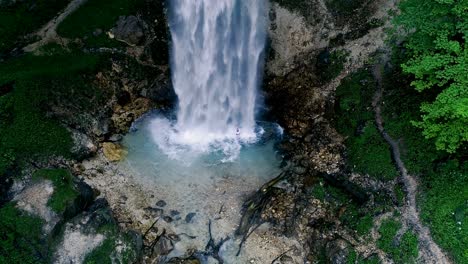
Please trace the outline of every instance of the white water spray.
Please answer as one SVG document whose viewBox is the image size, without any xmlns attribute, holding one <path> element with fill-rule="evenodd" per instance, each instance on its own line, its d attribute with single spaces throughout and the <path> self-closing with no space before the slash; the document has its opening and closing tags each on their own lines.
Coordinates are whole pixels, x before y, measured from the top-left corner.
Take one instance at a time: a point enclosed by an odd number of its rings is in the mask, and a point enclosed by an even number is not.
<svg viewBox="0 0 468 264">
<path fill-rule="evenodd" d="M 229 156 L 236 155 L 240 148 L 240 143 L 256 141 L 255 109 L 257 90 L 260 83 L 263 64 L 263 55 L 266 38 L 266 19 L 267 5 L 265 0 L 170 0 L 170 27 L 172 39 L 172 50 L 171 54 L 173 86 L 178 97 L 177 123 L 161 118 L 154 120 L 152 126 L 153 136 L 160 148 L 170 156 L 176 157 L 180 154 L 189 151 L 197 151 L 202 152 L 220 150 Z"/>
</svg>

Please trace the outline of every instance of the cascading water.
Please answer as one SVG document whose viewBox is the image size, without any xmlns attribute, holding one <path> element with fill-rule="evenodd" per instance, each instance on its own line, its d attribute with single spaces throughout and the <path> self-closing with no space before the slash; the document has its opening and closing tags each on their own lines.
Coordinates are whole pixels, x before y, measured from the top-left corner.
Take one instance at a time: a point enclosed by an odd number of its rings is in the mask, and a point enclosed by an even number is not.
<svg viewBox="0 0 468 264">
<path fill-rule="evenodd" d="M 188 151 L 205 152 L 219 150 L 232 157 L 236 156 L 240 148 L 240 143 L 256 141 L 256 133 L 255 111 L 257 88 L 260 82 L 263 63 L 263 55 L 266 38 L 266 0 L 170 0 L 170 27 L 172 38 L 172 75 L 173 85 L 178 98 L 178 110 L 176 123 L 163 118 L 153 120 L 154 138 L 162 150 L 171 156 L 176 157 Z"/>
<path fill-rule="evenodd" d="M 119 170 L 125 174 L 130 185 L 140 188 L 133 206 L 129 205 L 129 210 L 135 211 L 135 207 L 140 206 L 143 212 L 148 212 L 142 223 L 148 226 L 154 226 L 178 239 L 169 243 L 175 247 L 160 261 L 164 263 L 172 258 L 193 255 L 203 263 L 270 263 L 282 253 L 298 247 L 297 242 L 285 237 L 279 237 L 265 225 L 250 234 L 247 240 L 234 234 L 241 220 L 242 205 L 246 198 L 281 172 L 282 157 L 275 150 L 274 145 L 280 139 L 281 131 L 276 124 L 262 122 L 260 128 L 255 120 L 255 108 L 258 86 L 260 82 L 263 63 L 262 59 L 266 36 L 266 0 L 170 0 L 170 26 L 172 37 L 172 80 L 179 102 L 176 120 L 165 118 L 158 112 L 149 113 L 135 123 L 131 132 L 121 142 L 128 151 L 128 155 L 119 165 Z M 208 252 L 208 245 L 214 241 L 225 241 L 215 252 Z M 118 192 L 124 197 L 126 188 L 119 188 Z M 165 200 L 163 208 L 159 205 L 158 200 Z"/>
</svg>

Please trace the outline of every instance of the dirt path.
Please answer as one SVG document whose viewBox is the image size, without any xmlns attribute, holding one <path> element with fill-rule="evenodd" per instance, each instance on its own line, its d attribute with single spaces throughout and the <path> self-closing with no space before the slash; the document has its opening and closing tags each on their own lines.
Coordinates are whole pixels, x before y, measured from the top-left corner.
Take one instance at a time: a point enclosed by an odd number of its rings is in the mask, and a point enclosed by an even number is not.
<svg viewBox="0 0 468 264">
<path fill-rule="evenodd" d="M 416 201 L 416 197 L 418 186 L 418 182 L 413 176 L 409 175 L 407 170 L 402 160 L 401 161 L 400 149 L 396 141 L 389 136 L 385 130 L 383 125 L 383 121 L 381 113 L 381 101 L 383 92 L 382 81 L 382 64 L 377 64 L 373 70 L 373 74 L 377 82 L 377 90 L 373 99 L 372 105 L 375 112 L 375 119 L 378 129 L 382 136 L 391 148 L 392 154 L 406 191 L 406 203 L 402 211 L 402 218 L 403 224 L 413 229 L 418 238 L 419 244 L 419 254 L 420 260 L 424 263 L 434 263 L 438 264 L 451 263 L 447 257 L 433 240 L 427 227 L 423 226 L 419 217 Z"/>
<path fill-rule="evenodd" d="M 29 45 L 22 49 L 26 52 L 32 52 L 36 50 L 44 45 L 52 42 L 56 42 L 60 43 L 67 42 L 67 39 L 62 38 L 58 35 L 56 31 L 59 24 L 65 20 L 65 18 L 75 11 L 88 0 L 72 0 L 64 10 L 60 14 L 50 21 L 38 31 L 34 34 L 40 38 L 40 40 Z"/>
</svg>

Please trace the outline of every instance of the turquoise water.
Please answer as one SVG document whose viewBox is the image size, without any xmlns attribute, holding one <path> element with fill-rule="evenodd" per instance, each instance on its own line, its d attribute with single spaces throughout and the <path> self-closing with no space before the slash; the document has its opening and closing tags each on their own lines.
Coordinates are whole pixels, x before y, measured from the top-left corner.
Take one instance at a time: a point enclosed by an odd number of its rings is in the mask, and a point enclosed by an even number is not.
<svg viewBox="0 0 468 264">
<path fill-rule="evenodd" d="M 258 139 L 256 143 L 247 144 L 239 143 L 239 152 L 235 159 L 226 162 L 226 153 L 214 147 L 212 152 L 193 152 L 186 146 L 181 146 L 175 157 L 160 149 L 154 138 L 154 134 L 158 132 L 152 122 L 158 115 L 149 115 L 137 122 L 130 133 L 126 135 L 122 143 L 128 151 L 127 157 L 119 164 L 123 169 L 130 172 L 137 183 L 154 193 L 154 201 L 164 200 L 167 204 L 164 210 L 170 210 L 179 212 L 173 219 L 179 219 L 169 223 L 160 223 L 173 233 L 185 233 L 197 237 L 197 239 L 184 238 L 175 244 L 176 249 L 171 253 L 172 257 L 182 255 L 189 249 L 203 250 L 208 240 L 208 220 L 213 222 L 213 236 L 218 240 L 228 236 L 232 238 L 240 220 L 242 203 L 262 185 L 276 176 L 281 172 L 280 165 L 282 158 L 275 150 L 274 146 L 281 136 L 279 126 L 265 122 L 259 130 Z M 195 215 L 189 224 L 184 218 L 190 214 Z M 235 246 L 235 241 L 230 241 L 229 245 Z"/>
</svg>

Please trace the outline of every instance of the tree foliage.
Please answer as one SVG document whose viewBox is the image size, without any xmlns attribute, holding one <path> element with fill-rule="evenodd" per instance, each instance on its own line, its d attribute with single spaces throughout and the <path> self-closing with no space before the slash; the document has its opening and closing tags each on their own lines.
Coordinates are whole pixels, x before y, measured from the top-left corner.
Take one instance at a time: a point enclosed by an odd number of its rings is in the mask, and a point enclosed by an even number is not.
<svg viewBox="0 0 468 264">
<path fill-rule="evenodd" d="M 426 138 L 434 138 L 438 149 L 453 153 L 468 141 L 468 51 L 466 47 L 468 32 L 468 0 L 403 0 L 400 4 L 401 13 L 394 20 L 395 25 L 400 29 L 404 30 L 407 37 L 406 47 L 408 52 L 407 60 L 402 66 L 403 71 L 414 75 L 415 79 L 411 84 L 420 92 L 427 91 L 438 94 L 432 102 L 425 102 L 421 104 L 422 119 L 413 123 L 423 129 L 423 133 Z"/>
</svg>

